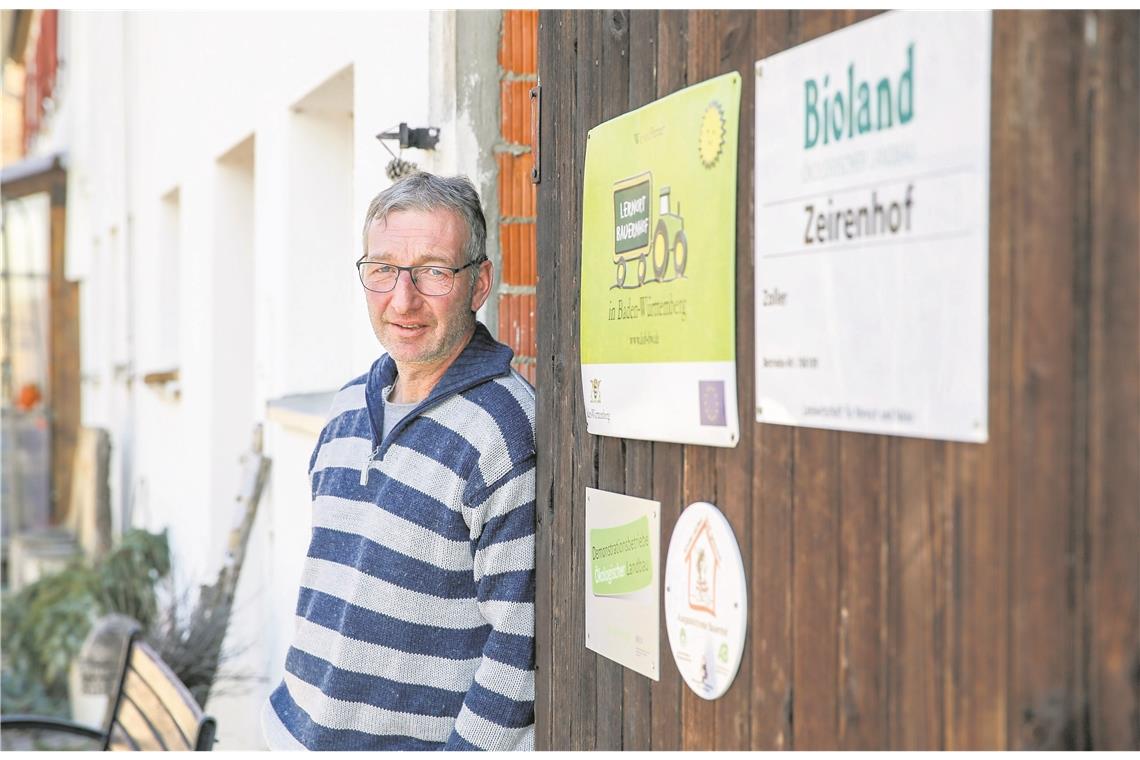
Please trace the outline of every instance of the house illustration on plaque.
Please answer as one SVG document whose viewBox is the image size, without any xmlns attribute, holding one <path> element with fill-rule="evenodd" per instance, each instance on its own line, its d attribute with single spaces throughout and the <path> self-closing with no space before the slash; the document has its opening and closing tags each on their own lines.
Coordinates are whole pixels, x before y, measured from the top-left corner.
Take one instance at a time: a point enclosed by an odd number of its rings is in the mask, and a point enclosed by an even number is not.
<svg viewBox="0 0 1140 760">
<path fill-rule="evenodd" d="M 690 540 L 684 556 L 688 569 L 688 604 L 691 609 L 703 611 L 716 616 L 716 602 L 717 574 L 721 565 L 721 559 L 707 518 L 699 523 Z"/>
</svg>

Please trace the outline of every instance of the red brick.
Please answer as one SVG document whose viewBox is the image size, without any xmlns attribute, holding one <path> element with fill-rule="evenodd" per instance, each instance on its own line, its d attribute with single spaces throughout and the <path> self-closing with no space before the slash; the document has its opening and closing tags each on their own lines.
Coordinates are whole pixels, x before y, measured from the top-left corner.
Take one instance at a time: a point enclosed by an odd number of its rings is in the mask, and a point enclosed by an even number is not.
<svg viewBox="0 0 1140 760">
<path fill-rule="evenodd" d="M 502 13 L 502 30 L 498 54 L 500 65 L 506 74 L 531 75 L 537 74 L 537 46 L 538 12 L 533 10 L 507 10 Z M 499 181 L 499 210 L 501 219 L 534 219 L 537 208 L 536 188 L 530 181 L 534 154 L 513 155 L 505 152 L 498 155 Z M 500 247 L 502 255 L 502 283 L 510 285 L 534 285 L 537 279 L 536 225 L 532 222 L 500 223 Z M 499 295 L 499 339 L 512 347 L 517 357 L 534 357 L 536 353 L 536 296 L 532 294 Z M 508 79 L 500 83 L 501 138 L 508 144 L 529 146 L 532 139 L 530 90 L 534 82 Z M 534 361 L 516 362 L 515 367 L 533 384 L 537 376 Z"/>
<path fill-rule="evenodd" d="M 520 71 L 524 54 L 525 36 L 525 23 L 523 18 L 524 12 L 516 10 L 510 12 L 512 20 L 510 27 L 510 32 L 512 36 L 512 56 L 510 61 L 509 70 L 516 73 Z"/>
<path fill-rule="evenodd" d="M 511 199 L 512 203 L 511 216 L 525 216 L 525 210 L 523 207 L 523 194 L 524 190 L 523 163 L 517 156 L 512 156 L 511 165 Z"/>
<path fill-rule="evenodd" d="M 516 355 L 523 356 L 532 355 L 529 346 L 530 333 L 529 328 L 529 313 L 528 300 L 529 296 L 521 295 L 519 299 L 519 345 L 516 351 Z"/>
<path fill-rule="evenodd" d="M 538 61 L 538 45 L 539 23 L 539 10 L 532 10 L 530 13 L 530 29 L 533 36 L 534 44 L 531 51 L 530 68 L 531 72 L 537 75 Z"/>
<path fill-rule="evenodd" d="M 536 296 L 532 294 L 524 297 L 523 302 L 524 308 L 521 317 L 523 321 L 523 353 L 528 356 L 532 357 L 536 356 L 535 338 L 535 316 Z"/>
<path fill-rule="evenodd" d="M 503 283 L 514 285 L 534 285 L 536 281 L 536 269 L 535 224 L 531 222 L 500 224 L 500 245 L 502 256 Z"/>
<path fill-rule="evenodd" d="M 522 225 L 518 224 L 511 224 L 511 234 L 512 254 L 514 261 L 515 284 L 526 285 L 524 266 L 525 262 L 524 253 L 522 246 Z"/>
<path fill-rule="evenodd" d="M 511 284 L 525 284 L 525 277 L 523 269 L 523 253 L 521 249 L 521 228 L 519 224 L 510 224 L 510 239 L 513 274 L 514 279 Z"/>
<path fill-rule="evenodd" d="M 509 10 L 502 14 L 501 19 L 502 28 L 498 53 L 498 62 L 501 67 L 509 70 L 511 57 L 511 43 L 514 39 L 514 35 L 510 33 L 511 14 Z"/>
<path fill-rule="evenodd" d="M 500 295 L 498 301 L 498 335 L 501 341 L 506 341 L 506 334 L 509 324 L 509 315 L 506 308 L 506 296 Z"/>
<path fill-rule="evenodd" d="M 537 36 L 537 11 L 521 11 L 520 15 L 520 57 L 517 72 L 523 74 L 532 74 L 536 73 L 535 57 Z"/>
<path fill-rule="evenodd" d="M 502 30 L 498 55 L 499 63 L 505 71 L 517 74 L 533 74 L 537 72 L 537 60 L 536 51 L 538 19 L 538 11 L 508 10 L 502 14 Z"/>
<path fill-rule="evenodd" d="M 511 339 L 512 327 L 511 308 L 514 296 L 509 295 L 501 295 L 499 301 L 499 315 L 500 329 L 498 339 L 502 342 L 508 345 L 512 343 Z"/>
<path fill-rule="evenodd" d="M 512 82 L 504 80 L 500 83 L 501 90 L 502 112 L 502 137 L 505 142 L 513 142 L 513 136 L 517 132 L 516 117 L 516 112 L 513 106 L 512 89 Z"/>
<path fill-rule="evenodd" d="M 499 153 L 498 157 L 499 171 L 499 208 L 501 217 L 535 217 L 536 199 L 535 187 L 530 181 L 530 173 L 533 161 L 528 153 L 517 156 L 507 153 Z"/>
<path fill-rule="evenodd" d="M 496 159 L 498 166 L 498 174 L 497 181 L 499 201 L 499 212 L 500 216 L 506 216 L 506 206 L 504 200 L 504 191 L 509 184 L 508 177 L 508 169 L 506 161 L 505 154 L 500 153 L 496 155 Z"/>
<path fill-rule="evenodd" d="M 509 216 L 507 195 L 510 184 L 510 179 L 509 154 L 504 153 L 500 153 L 496 155 L 498 166 L 498 182 L 499 210 L 500 216 Z"/>
<path fill-rule="evenodd" d="M 504 81 L 500 82 L 500 92 L 502 125 L 501 130 L 503 139 L 508 142 L 520 145 L 529 145 L 532 138 L 530 124 L 530 90 L 532 83 L 525 81 Z"/>
<path fill-rule="evenodd" d="M 499 340 L 510 346 L 517 356 L 535 357 L 536 352 L 535 316 L 536 300 L 535 294 L 504 294 L 499 297 Z"/>
<path fill-rule="evenodd" d="M 500 224 L 500 242 L 502 266 L 502 280 L 504 284 L 517 284 L 517 275 L 515 267 L 517 262 L 517 258 L 511 238 L 512 230 L 512 225 Z"/>
<path fill-rule="evenodd" d="M 529 259 L 529 252 L 527 244 L 529 239 L 528 230 L 529 224 L 524 223 L 518 225 L 518 249 L 519 271 L 520 284 L 531 284 L 531 269 Z"/>
<path fill-rule="evenodd" d="M 522 233 L 525 241 L 523 258 L 524 262 L 524 274 L 527 284 L 536 284 L 537 280 L 536 237 L 536 223 L 526 223 Z"/>
<path fill-rule="evenodd" d="M 504 11 L 502 19 L 502 34 L 499 51 L 499 62 L 505 71 L 517 74 L 537 74 L 537 46 L 538 12 L 533 10 L 515 10 L 513 11 Z"/>
<path fill-rule="evenodd" d="M 535 364 L 520 357 L 516 357 L 512 362 L 512 368 L 518 372 L 533 385 L 535 384 L 536 365 Z"/>
<path fill-rule="evenodd" d="M 517 263 L 517 256 L 512 239 L 513 225 L 500 224 L 500 243 L 504 284 L 518 284 Z"/>
<path fill-rule="evenodd" d="M 529 126 L 529 82 L 511 82 L 512 93 L 511 91 L 512 106 L 515 110 L 515 132 L 512 137 L 512 141 L 519 144 L 527 144 L 531 138 Z"/>
</svg>

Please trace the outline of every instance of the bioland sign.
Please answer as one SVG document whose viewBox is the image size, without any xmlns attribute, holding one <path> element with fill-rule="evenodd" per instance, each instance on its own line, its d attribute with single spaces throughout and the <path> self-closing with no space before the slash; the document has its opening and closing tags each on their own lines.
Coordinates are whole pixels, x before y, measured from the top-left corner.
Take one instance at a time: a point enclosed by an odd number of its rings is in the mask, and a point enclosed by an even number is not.
<svg viewBox="0 0 1140 760">
<path fill-rule="evenodd" d="M 987 330 L 990 91 L 992 18 L 989 12 L 890 12 L 757 62 L 756 70 L 755 262 L 756 420 L 760 422 L 976 442 L 987 440 Z"/>
</svg>

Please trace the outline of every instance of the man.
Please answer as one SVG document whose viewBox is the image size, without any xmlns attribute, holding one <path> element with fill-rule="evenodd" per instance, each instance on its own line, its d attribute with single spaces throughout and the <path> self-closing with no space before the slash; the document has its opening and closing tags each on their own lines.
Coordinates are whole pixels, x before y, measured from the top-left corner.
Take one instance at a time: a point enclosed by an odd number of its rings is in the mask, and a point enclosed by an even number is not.
<svg viewBox="0 0 1140 760">
<path fill-rule="evenodd" d="M 302 577 L 293 645 L 287 656 L 284 679 L 270 697 L 262 716 L 266 740 L 273 749 L 533 749 L 535 457 L 533 389 L 510 366 L 513 351 L 494 340 L 474 315 L 491 291 L 492 267 L 485 254 L 486 227 L 477 192 L 466 178 L 443 178 L 421 172 L 399 181 L 372 200 L 364 223 L 364 254 L 357 265 L 373 330 L 387 353 L 338 393 L 310 461 L 313 532 Z"/>
</svg>

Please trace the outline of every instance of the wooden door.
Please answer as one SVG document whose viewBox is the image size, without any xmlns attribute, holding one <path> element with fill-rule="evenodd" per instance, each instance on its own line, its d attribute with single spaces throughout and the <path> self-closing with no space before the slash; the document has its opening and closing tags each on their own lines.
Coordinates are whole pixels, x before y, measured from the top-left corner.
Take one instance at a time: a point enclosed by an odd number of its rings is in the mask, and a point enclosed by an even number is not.
<svg viewBox="0 0 1140 760">
<path fill-rule="evenodd" d="M 1138 170 L 1140 15 L 1135 12 L 998 12 L 993 19 L 989 307 L 989 443 L 977 445 L 756 424 L 748 413 L 753 405 L 753 62 L 872 15 L 853 11 L 543 11 L 539 19 L 542 183 L 538 186 L 538 495 L 537 704 L 539 749 L 956 749 L 1053 747 L 1112 749 L 1140 747 L 1140 265 Z M 735 69 L 746 77 L 741 107 L 737 224 L 737 354 L 741 441 L 733 450 L 604 438 L 586 434 L 578 358 L 582 173 L 587 129 L 683 87 Z M 583 503 L 587 485 L 661 501 L 663 550 L 682 507 L 696 500 L 710 500 L 726 512 L 742 548 L 750 591 L 748 640 L 739 674 L 725 697 L 706 703 L 681 683 L 661 627 L 662 680 L 651 682 L 583 647 Z"/>
</svg>

